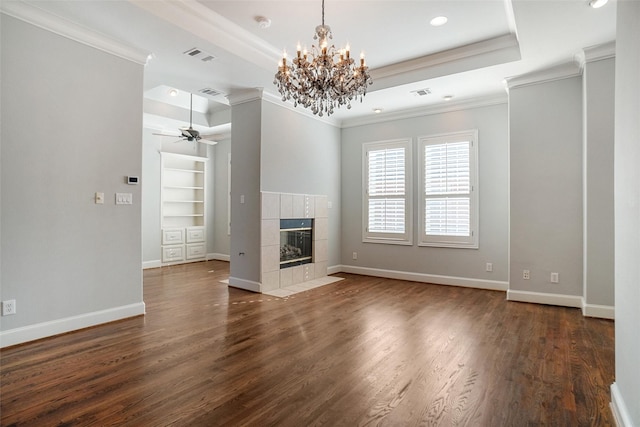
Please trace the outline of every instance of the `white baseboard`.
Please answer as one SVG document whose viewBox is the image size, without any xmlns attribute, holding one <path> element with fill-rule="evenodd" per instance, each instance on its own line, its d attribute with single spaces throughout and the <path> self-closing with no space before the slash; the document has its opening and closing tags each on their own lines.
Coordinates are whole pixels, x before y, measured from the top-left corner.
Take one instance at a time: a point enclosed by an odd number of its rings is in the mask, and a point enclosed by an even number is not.
<svg viewBox="0 0 640 427">
<path fill-rule="evenodd" d="M 261 292 L 261 283 L 243 279 L 230 276 L 228 280 L 230 286 L 250 291 L 255 292 Z"/>
<path fill-rule="evenodd" d="M 582 311 L 584 317 L 590 317 L 608 319 L 615 320 L 615 308 L 612 306 L 607 306 L 591 304 L 585 304 L 583 300 Z"/>
<path fill-rule="evenodd" d="M 474 288 L 490 290 L 506 291 L 508 288 L 508 282 L 477 279 L 461 277 L 437 275 L 420 273 L 390 270 L 362 267 L 346 265 L 341 265 L 341 272 L 372 276 L 420 282 L 444 285 L 449 285 Z"/>
<path fill-rule="evenodd" d="M 623 398 L 618 387 L 615 381 L 611 386 L 611 409 L 618 427 L 634 427 L 631 417 Z"/>
<path fill-rule="evenodd" d="M 211 253 L 207 254 L 207 260 L 218 260 L 230 262 L 230 257 L 228 254 L 214 253 Z"/>
<path fill-rule="evenodd" d="M 158 268 L 162 266 L 162 264 L 160 260 L 154 260 L 150 261 L 145 261 L 142 263 L 142 267 L 143 271 L 145 269 Z"/>
<path fill-rule="evenodd" d="M 576 308 L 582 308 L 582 297 L 562 294 L 553 294 L 513 290 L 507 290 L 507 300 L 512 301 L 534 303 L 560 306 Z"/>
<path fill-rule="evenodd" d="M 336 265 L 334 266 L 328 266 L 327 269 L 327 275 L 335 274 L 344 271 L 343 268 L 345 266 L 340 265 Z"/>
<path fill-rule="evenodd" d="M 136 316 L 145 314 L 145 305 L 143 301 L 139 303 L 132 304 L 84 314 L 12 329 L 0 332 L 0 348 L 11 346 L 28 342 L 97 325 Z"/>
</svg>

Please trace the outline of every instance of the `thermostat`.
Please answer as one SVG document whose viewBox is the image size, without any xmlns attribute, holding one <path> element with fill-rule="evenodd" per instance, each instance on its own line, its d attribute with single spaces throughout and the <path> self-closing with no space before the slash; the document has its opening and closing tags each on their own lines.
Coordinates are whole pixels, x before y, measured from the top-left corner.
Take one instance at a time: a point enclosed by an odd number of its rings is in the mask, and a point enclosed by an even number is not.
<svg viewBox="0 0 640 427">
<path fill-rule="evenodd" d="M 127 184 L 134 185 L 138 184 L 139 182 L 139 177 L 135 176 L 127 176 Z"/>
</svg>

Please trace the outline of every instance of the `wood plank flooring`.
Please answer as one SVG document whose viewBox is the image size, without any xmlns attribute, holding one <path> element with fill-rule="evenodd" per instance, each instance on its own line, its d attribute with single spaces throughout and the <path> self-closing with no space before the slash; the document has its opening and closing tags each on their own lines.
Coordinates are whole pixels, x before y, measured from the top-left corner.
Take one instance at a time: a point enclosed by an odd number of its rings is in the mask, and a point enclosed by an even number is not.
<svg viewBox="0 0 640 427">
<path fill-rule="evenodd" d="M 584 318 L 579 310 L 505 301 L 505 293 L 342 274 L 345 280 L 284 299 L 255 294 L 228 287 L 218 281 L 228 277 L 228 263 L 213 261 L 144 271 L 144 297 L 147 315 L 1 350 L 1 426 L 83 426 L 88 425 L 169 426 L 612 426 L 609 387 L 614 380 L 614 323 L 606 320 Z"/>
</svg>

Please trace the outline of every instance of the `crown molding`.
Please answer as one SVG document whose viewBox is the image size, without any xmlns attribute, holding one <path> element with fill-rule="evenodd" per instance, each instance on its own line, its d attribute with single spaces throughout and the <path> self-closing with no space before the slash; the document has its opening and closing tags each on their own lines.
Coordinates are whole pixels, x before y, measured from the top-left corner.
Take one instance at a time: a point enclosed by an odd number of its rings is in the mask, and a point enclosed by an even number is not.
<svg viewBox="0 0 640 427">
<path fill-rule="evenodd" d="M 506 34 L 501 36 L 432 54 L 382 67 L 371 69 L 370 73 L 375 86 L 377 82 L 393 79 L 403 75 L 419 73 L 421 78 L 438 76 L 478 68 L 479 62 L 487 66 L 521 59 L 517 37 L 513 34 Z M 468 61 L 475 61 L 472 66 Z"/>
<path fill-rule="evenodd" d="M 128 0 L 132 3 L 144 10 L 164 20 L 220 47 L 255 64 L 264 69 L 273 70 L 282 54 L 278 49 L 209 8 L 197 0 Z"/>
<path fill-rule="evenodd" d="M 347 119 L 342 122 L 342 128 L 348 128 L 384 122 L 400 120 L 459 111 L 492 106 L 502 104 L 506 104 L 508 101 L 506 94 L 494 94 L 476 98 L 423 107 L 378 114 L 374 116 L 364 116 L 351 119 Z"/>
<path fill-rule="evenodd" d="M 48 31 L 121 58 L 143 65 L 145 66 L 149 57 L 149 53 L 133 48 L 99 33 L 46 11 L 34 5 L 21 1 L 2 1 L 0 4 L 0 12 L 4 14 L 23 21 Z"/>
<path fill-rule="evenodd" d="M 614 58 L 616 54 L 616 45 L 615 40 L 607 43 L 589 47 L 583 49 L 585 60 L 587 62 L 592 62 L 607 59 Z"/>
<path fill-rule="evenodd" d="M 245 103 L 263 99 L 263 88 L 249 88 L 247 89 L 240 89 L 232 91 L 227 97 L 231 106 L 233 106 Z"/>
<path fill-rule="evenodd" d="M 572 61 L 545 69 L 532 72 L 516 76 L 505 78 L 505 84 L 508 91 L 515 88 L 544 83 L 579 76 L 582 74 L 582 70 L 577 61 Z"/>
</svg>

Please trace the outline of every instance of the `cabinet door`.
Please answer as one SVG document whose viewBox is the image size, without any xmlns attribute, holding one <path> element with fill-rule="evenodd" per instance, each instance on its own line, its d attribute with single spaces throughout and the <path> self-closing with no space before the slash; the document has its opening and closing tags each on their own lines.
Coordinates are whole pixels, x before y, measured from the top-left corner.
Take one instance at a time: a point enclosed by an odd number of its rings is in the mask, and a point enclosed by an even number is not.
<svg viewBox="0 0 640 427">
<path fill-rule="evenodd" d="M 205 258 L 206 252 L 204 243 L 197 243 L 195 244 L 188 244 L 186 250 L 186 259 L 190 260 L 195 259 Z"/>
<path fill-rule="evenodd" d="M 174 229 L 162 229 L 162 245 L 180 244 L 184 243 L 184 230 L 180 228 Z"/>
<path fill-rule="evenodd" d="M 166 246 L 162 247 L 162 262 L 169 262 L 184 261 L 185 257 L 185 249 L 184 245 L 172 245 L 170 246 Z"/>
<path fill-rule="evenodd" d="M 188 227 L 186 230 L 186 242 L 189 243 L 204 242 L 205 238 L 205 234 L 204 227 Z"/>
</svg>

